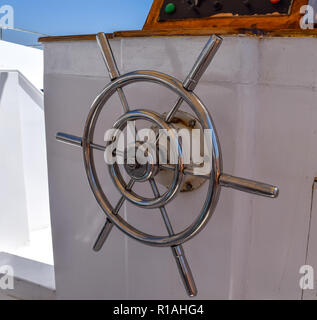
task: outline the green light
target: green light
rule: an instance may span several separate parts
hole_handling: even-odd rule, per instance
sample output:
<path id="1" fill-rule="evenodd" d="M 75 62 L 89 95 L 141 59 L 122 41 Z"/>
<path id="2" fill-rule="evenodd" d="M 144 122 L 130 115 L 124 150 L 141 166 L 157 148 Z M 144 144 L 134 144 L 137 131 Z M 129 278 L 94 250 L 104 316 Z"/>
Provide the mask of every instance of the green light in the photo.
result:
<path id="1" fill-rule="evenodd" d="M 173 13 L 176 9 L 176 7 L 174 3 L 168 3 L 165 8 L 165 12 L 169 14 Z"/>

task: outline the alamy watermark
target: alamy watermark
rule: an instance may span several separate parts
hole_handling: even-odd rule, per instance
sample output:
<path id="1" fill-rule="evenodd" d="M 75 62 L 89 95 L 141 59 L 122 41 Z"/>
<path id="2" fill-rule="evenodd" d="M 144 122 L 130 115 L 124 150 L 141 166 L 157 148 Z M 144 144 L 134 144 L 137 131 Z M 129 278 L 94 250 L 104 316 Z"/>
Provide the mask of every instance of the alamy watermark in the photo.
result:
<path id="1" fill-rule="evenodd" d="M 12 266 L 8 265 L 3 265 L 5 266 L 0 266 L 0 289 L 5 290 L 13 290 L 14 288 L 14 270 Z"/>
<path id="2" fill-rule="evenodd" d="M 299 285 L 302 290 L 313 290 L 315 289 L 314 282 L 314 270 L 312 266 L 310 265 L 304 265 L 300 267 L 299 272 L 302 275 L 299 281 Z"/>
<path id="3" fill-rule="evenodd" d="M 308 5 L 304 5 L 300 7 L 300 12 L 303 16 L 300 20 L 300 28 L 304 30 L 307 29 L 314 29 L 315 16 L 314 9 L 312 6 Z"/>
<path id="4" fill-rule="evenodd" d="M 167 164 L 172 165 L 178 164 L 181 157 L 183 165 L 194 165 L 193 170 L 195 175 L 209 174 L 212 169 L 213 140 L 214 136 L 213 131 L 209 129 L 191 129 L 183 128 L 178 130 L 174 129 L 163 129 L 155 130 L 147 128 L 136 130 L 135 121 L 127 121 L 127 132 L 125 137 L 124 132 L 118 129 L 110 129 L 105 132 L 104 139 L 107 144 L 104 155 L 104 159 L 107 165 L 113 165 L 114 163 L 132 165 L 138 164 L 143 165 L 147 164 L 158 165 L 163 165 Z"/>
<path id="5" fill-rule="evenodd" d="M 0 28 L 4 29 L 9 28 L 14 28 L 14 10 L 12 6 L 8 5 L 3 5 L 1 6 L 0 7 Z"/>

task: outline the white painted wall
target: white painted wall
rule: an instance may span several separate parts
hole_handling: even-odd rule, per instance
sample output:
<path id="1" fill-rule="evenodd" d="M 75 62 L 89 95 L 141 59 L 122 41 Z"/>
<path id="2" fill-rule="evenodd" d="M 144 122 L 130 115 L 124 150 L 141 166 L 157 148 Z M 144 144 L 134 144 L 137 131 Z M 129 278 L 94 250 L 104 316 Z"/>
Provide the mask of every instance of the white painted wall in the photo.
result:
<path id="1" fill-rule="evenodd" d="M 43 51 L 38 49 L 0 40 L 0 70 L 18 70 L 39 90 L 43 89 Z"/>
<path id="2" fill-rule="evenodd" d="M 27 203 L 28 219 L 30 231 L 33 231 L 49 227 L 50 225 L 49 201 L 48 184 L 45 130 L 44 109 L 44 103 L 43 94 L 35 87 L 21 74 L 19 74 L 18 89 L 18 93 L 20 112 L 20 122 L 22 137 L 23 159 L 24 169 L 25 187 L 27 199 Z"/>
<path id="3" fill-rule="evenodd" d="M 0 226 L 0 251 L 11 251 L 27 243 L 29 239 L 29 232 L 50 226 L 47 168 L 43 100 L 43 94 L 18 71 L 0 71 L 0 148 L 2 152 L 0 163 L 0 199 L 1 203 Z"/>
<path id="4" fill-rule="evenodd" d="M 1 172 L 0 189 L 0 201 L 1 205 L 0 224 L 0 251 L 11 249 L 25 244 L 29 238 L 29 231 L 27 213 L 27 207 L 24 176 L 23 171 L 22 136 L 20 122 L 20 109 L 18 99 L 18 74 L 5 72 L 0 74 L 0 148 L 1 152 L 0 163 Z"/>
<path id="5" fill-rule="evenodd" d="M 197 283 L 200 299 L 236 298 L 265 299 L 301 299 L 299 268 L 305 261 L 309 220 L 312 182 L 317 173 L 316 119 L 317 41 L 312 38 L 270 38 L 226 37 L 220 50 L 196 91 L 205 103 L 214 119 L 221 141 L 225 172 L 278 185 L 280 189 L 280 197 L 274 200 L 223 189 L 216 212 L 204 231 L 184 246 Z M 93 253 L 92 246 L 105 219 L 90 190 L 84 169 L 81 150 L 55 142 L 56 131 L 64 131 L 81 136 L 90 105 L 95 97 L 109 80 L 96 43 L 92 42 L 45 43 L 45 105 L 50 198 L 57 294 L 57 298 L 159 299 L 186 298 L 170 249 L 148 247 L 129 239 L 117 230 L 113 231 L 101 253 Z M 118 39 L 110 41 L 122 73 L 138 69 L 154 69 L 184 79 L 206 41 L 206 37 L 155 38 L 141 38 Z M 176 98 L 164 89 L 140 85 L 126 89 L 130 105 L 163 112 L 170 109 Z M 176 229 L 196 215 L 202 203 L 203 191 L 180 195 L 167 207 Z M 148 231 L 161 234 L 163 226 L 158 212 L 149 214 L 128 204 L 124 212 L 129 221 Z M 113 99 L 104 115 L 102 124 L 97 130 L 98 142 L 102 142 L 104 129 L 110 127 L 121 111 L 119 100 Z M 119 197 L 109 178 L 101 156 L 96 164 L 114 204 Z"/>
<path id="6" fill-rule="evenodd" d="M 17 256 L 5 253 L 0 253 L 0 266 L 12 266 L 14 273 L 14 289 L 6 289 L 0 288 L 0 300 L 55 300 L 55 289 L 54 266 L 27 259 Z M 0 276 L 3 277 L 3 270 L 0 270 Z"/>

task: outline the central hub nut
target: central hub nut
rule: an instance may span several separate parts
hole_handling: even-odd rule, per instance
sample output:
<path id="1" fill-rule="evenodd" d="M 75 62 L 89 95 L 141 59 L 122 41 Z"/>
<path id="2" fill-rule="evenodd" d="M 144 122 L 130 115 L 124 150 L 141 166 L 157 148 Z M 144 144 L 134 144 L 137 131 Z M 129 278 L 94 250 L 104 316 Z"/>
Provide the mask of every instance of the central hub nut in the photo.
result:
<path id="1" fill-rule="evenodd" d="M 147 163 L 142 164 L 138 162 L 136 155 L 139 147 L 142 151 L 143 146 L 141 142 L 137 142 L 130 148 L 134 149 L 129 153 L 127 149 L 126 154 L 126 160 L 124 166 L 127 173 L 130 177 L 136 181 L 142 182 L 148 180 L 152 177 L 155 176 L 158 170 L 158 167 L 154 160 L 156 158 L 153 157 L 151 152 L 156 152 L 155 148 L 149 152 L 148 150 L 144 150 L 144 156 L 148 159 Z M 134 157 L 128 160 L 128 158 L 131 153 Z M 133 163 L 129 163 L 132 161 Z"/>

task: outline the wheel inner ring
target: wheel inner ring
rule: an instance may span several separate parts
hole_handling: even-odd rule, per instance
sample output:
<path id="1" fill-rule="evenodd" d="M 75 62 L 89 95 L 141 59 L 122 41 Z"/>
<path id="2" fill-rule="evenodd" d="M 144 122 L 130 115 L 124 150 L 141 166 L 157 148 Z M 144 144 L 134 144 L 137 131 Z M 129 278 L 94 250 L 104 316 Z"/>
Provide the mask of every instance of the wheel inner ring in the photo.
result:
<path id="1" fill-rule="evenodd" d="M 173 142 L 173 148 L 178 150 L 178 162 L 175 168 L 172 182 L 169 189 L 161 196 L 156 198 L 146 198 L 138 195 L 131 190 L 127 190 L 127 185 L 122 176 L 117 162 L 109 166 L 109 172 L 114 184 L 122 195 L 129 201 L 137 206 L 150 209 L 154 208 L 158 208 L 165 205 L 175 197 L 180 188 L 183 174 L 183 167 L 182 152 L 177 136 L 172 130 L 170 133 L 171 142 Z M 150 110 L 134 110 L 125 114 L 118 119 L 113 126 L 116 132 L 121 132 L 126 126 L 129 121 L 134 121 L 139 119 L 144 120 L 148 120 L 157 125 L 162 129 L 169 130 L 171 129 L 170 125 L 163 121 L 160 115 Z M 150 171 L 146 178 L 144 180 L 151 178 L 151 174 L 154 171 Z"/>

